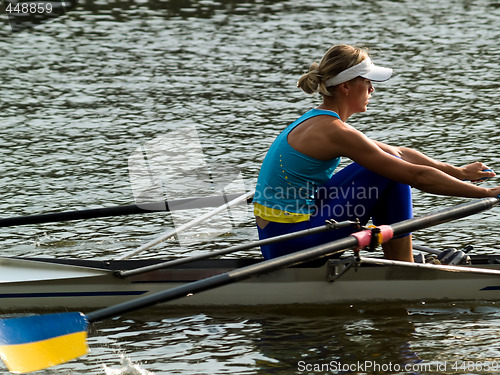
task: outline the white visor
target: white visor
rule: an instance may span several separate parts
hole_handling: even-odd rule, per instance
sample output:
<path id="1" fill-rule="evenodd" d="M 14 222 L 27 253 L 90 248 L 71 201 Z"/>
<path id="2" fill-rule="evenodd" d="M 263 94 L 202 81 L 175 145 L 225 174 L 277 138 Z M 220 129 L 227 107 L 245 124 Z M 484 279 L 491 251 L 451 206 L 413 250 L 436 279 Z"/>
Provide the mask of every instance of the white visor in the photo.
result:
<path id="1" fill-rule="evenodd" d="M 388 80 L 391 76 L 393 71 L 391 68 L 387 68 L 374 65 L 370 58 L 368 57 L 362 61 L 362 62 L 347 69 L 341 72 L 335 76 L 329 79 L 325 82 L 325 86 L 328 87 L 334 86 L 346 82 L 359 76 L 374 81 L 380 82 Z"/>

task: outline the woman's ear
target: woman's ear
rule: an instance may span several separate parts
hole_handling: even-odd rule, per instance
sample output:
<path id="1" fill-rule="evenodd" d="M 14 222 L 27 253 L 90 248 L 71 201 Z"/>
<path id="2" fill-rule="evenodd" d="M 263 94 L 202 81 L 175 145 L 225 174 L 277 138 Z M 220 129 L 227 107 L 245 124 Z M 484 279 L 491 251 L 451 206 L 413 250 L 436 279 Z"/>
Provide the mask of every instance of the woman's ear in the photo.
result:
<path id="1" fill-rule="evenodd" d="M 341 96 L 347 96 L 349 92 L 349 82 L 345 82 L 338 85 Z"/>

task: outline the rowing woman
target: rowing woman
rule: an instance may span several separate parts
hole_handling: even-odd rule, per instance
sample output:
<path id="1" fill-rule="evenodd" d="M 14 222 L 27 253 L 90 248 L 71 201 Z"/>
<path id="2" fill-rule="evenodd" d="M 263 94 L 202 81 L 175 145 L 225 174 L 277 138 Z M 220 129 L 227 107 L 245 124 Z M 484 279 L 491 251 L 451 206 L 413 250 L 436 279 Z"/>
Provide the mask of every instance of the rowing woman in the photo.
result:
<path id="1" fill-rule="evenodd" d="M 320 105 L 306 113 L 286 128 L 272 144 L 263 162 L 258 179 L 254 199 L 254 209 L 260 240 L 271 237 L 323 225 L 327 219 L 334 219 L 338 221 L 359 219 L 363 225 L 371 219 L 375 225 L 395 223 L 412 217 L 411 187 L 435 194 L 476 198 L 500 195 L 500 187 L 485 188 L 464 181 L 476 181 L 496 175 L 484 164 L 477 162 L 460 167 L 437 161 L 415 150 L 404 147 L 394 147 L 369 138 L 346 122 L 352 114 L 366 111 L 370 98 L 374 91 L 372 81 L 380 82 L 388 80 L 392 74 L 392 69 L 374 65 L 366 50 L 347 45 L 337 45 L 328 50 L 319 64 L 313 62 L 309 71 L 299 79 L 297 86 L 307 94 L 319 93 L 323 99 Z M 264 258 L 269 259 L 347 236 L 353 229 L 337 230 L 261 247 Z M 385 258 L 413 262 L 411 233 L 383 244 Z M 350 159 L 354 162 L 335 173 L 342 157 Z"/>

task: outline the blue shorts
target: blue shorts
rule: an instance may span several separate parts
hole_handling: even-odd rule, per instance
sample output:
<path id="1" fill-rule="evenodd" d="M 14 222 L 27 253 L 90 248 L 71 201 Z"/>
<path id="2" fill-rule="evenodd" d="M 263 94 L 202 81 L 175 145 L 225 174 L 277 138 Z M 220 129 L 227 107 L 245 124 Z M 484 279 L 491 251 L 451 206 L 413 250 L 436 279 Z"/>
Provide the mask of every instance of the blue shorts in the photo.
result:
<path id="1" fill-rule="evenodd" d="M 324 225 L 326 220 L 332 219 L 339 221 L 359 219 L 363 226 L 371 219 L 375 225 L 390 224 L 412 218 L 412 203 L 410 186 L 393 181 L 377 174 L 363 167 L 356 163 L 352 163 L 333 175 L 326 185 L 318 189 L 315 205 L 315 211 L 307 222 L 287 223 L 270 222 L 263 230 L 257 226 L 260 240 Z M 273 244 L 262 246 L 261 250 L 265 259 L 269 259 L 284 255 L 345 237 L 353 232 L 354 228 L 349 228 L 327 231 Z M 403 237 L 409 234 L 398 237 Z"/>

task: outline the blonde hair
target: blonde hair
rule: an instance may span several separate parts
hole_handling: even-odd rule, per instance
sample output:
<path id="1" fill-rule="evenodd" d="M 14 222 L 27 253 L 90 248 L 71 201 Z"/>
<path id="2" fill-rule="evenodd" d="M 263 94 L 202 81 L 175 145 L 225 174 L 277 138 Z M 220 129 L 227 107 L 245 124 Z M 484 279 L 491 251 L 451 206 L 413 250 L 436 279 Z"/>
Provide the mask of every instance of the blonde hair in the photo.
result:
<path id="1" fill-rule="evenodd" d="M 319 64 L 315 62 L 310 66 L 309 71 L 301 76 L 297 83 L 298 87 L 308 94 L 313 94 L 317 92 L 322 95 L 327 96 L 332 96 L 334 92 L 333 87 L 326 88 L 325 82 L 330 78 L 335 76 L 341 72 L 361 62 L 369 56 L 365 49 L 348 45 L 335 45 L 326 52 Z"/>

